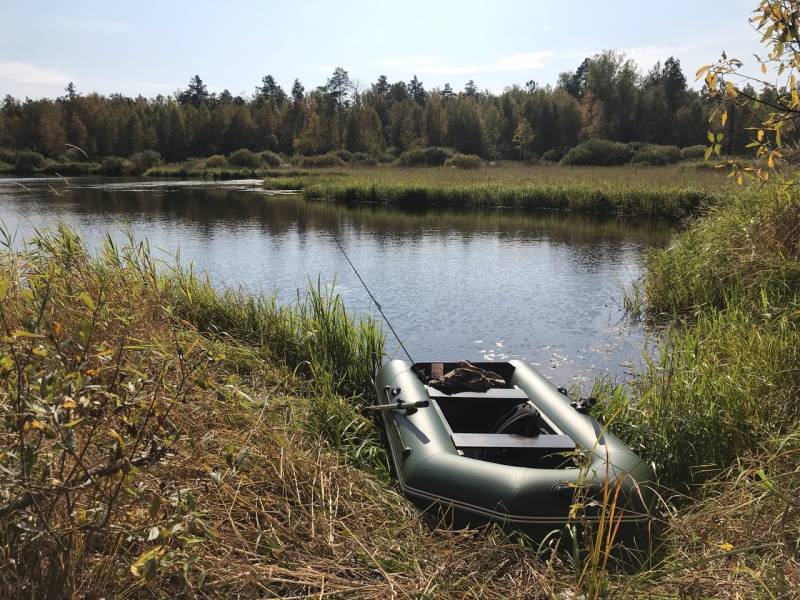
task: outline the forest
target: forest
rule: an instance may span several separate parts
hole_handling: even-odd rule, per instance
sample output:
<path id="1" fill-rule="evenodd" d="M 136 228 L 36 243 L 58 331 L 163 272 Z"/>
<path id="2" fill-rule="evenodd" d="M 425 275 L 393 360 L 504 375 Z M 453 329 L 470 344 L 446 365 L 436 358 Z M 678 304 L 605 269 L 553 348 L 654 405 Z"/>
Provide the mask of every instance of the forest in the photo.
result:
<path id="1" fill-rule="evenodd" d="M 609 50 L 585 59 L 574 71 L 561 73 L 555 86 L 529 81 L 523 86 L 512 85 L 499 94 L 480 90 L 472 80 L 459 92 L 448 84 L 428 91 L 417 77 L 392 83 L 383 75 L 364 89 L 343 68 L 337 68 L 322 86 L 307 90 L 297 78 L 288 93 L 267 74 L 249 97 L 235 96 L 228 91 L 211 94 L 199 74 L 191 78 L 186 89 L 152 98 L 82 93 L 71 82 L 57 99 L 17 99 L 6 95 L 0 110 L 0 149 L 6 149 L 0 161 L 13 162 L 13 152 L 27 150 L 61 161 L 93 160 L 112 156 L 127 157 L 143 151 L 157 151 L 165 161 L 173 162 L 248 149 L 255 152 L 268 150 L 286 155 L 317 155 L 340 149 L 378 156 L 395 156 L 408 149 L 439 145 L 489 160 L 542 158 L 556 161 L 579 142 L 593 138 L 684 147 L 707 143 L 711 105 L 703 90 L 692 89 L 678 60 L 671 57 L 642 74 L 626 55 Z M 721 150 L 729 155 L 743 152 L 749 140 L 748 127 L 758 122 L 753 114 L 736 115 L 737 107 L 731 103 Z"/>

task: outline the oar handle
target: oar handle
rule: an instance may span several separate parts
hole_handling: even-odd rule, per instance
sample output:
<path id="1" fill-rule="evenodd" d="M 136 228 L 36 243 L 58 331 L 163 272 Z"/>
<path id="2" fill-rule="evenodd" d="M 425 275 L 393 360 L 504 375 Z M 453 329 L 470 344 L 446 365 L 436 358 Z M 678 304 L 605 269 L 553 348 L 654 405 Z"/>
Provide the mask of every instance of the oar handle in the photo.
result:
<path id="1" fill-rule="evenodd" d="M 427 407 L 431 404 L 429 400 L 421 400 L 413 402 L 404 402 L 399 400 L 395 403 L 378 405 L 368 406 L 365 410 L 373 411 L 392 410 L 399 409 L 403 410 Z"/>

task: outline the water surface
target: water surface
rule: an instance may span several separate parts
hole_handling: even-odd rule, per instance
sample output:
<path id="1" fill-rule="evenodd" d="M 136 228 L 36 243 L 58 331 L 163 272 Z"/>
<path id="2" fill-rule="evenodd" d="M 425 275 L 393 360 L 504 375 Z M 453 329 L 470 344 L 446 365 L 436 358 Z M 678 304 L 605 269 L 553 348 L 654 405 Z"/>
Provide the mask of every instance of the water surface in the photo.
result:
<path id="1" fill-rule="evenodd" d="M 80 232 L 94 248 L 109 233 L 122 242 L 130 231 L 136 238 L 147 238 L 159 258 L 172 262 L 179 250 L 181 261 L 209 274 L 213 283 L 276 294 L 281 302 L 293 302 L 310 280 L 333 284 L 351 310 L 363 313 L 376 311 L 333 240 L 339 238 L 415 359 L 473 359 L 500 360 L 519 357 L 530 361 L 560 385 L 606 375 L 620 381 L 639 360 L 646 337 L 641 329 L 623 321 L 622 289 L 640 276 L 646 249 L 667 243 L 671 234 L 668 225 L 560 213 L 526 214 L 505 210 L 403 210 L 378 206 L 348 207 L 321 202 L 307 202 L 300 195 L 264 193 L 256 180 L 218 183 L 81 179 L 73 180 L 0 178 L 0 217 L 19 245 L 36 229 L 66 223 Z M 388 350 L 394 354 L 398 345 L 389 338 Z"/>

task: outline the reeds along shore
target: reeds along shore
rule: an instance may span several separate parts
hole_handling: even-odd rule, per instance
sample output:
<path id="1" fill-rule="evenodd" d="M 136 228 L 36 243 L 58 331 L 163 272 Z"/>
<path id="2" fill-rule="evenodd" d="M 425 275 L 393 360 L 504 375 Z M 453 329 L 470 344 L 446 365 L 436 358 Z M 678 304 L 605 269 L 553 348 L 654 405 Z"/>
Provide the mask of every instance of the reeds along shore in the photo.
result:
<path id="1" fill-rule="evenodd" d="M 716 199 L 721 189 L 728 188 L 724 178 L 710 177 L 687 165 L 662 167 L 582 167 L 502 165 L 472 170 L 461 170 L 449 167 L 424 168 L 383 167 L 368 169 L 307 170 L 286 175 L 276 172 L 267 174 L 263 185 L 268 189 L 301 189 L 308 198 L 352 203 L 381 203 L 423 206 L 498 207 L 528 210 L 566 210 L 578 212 L 677 219 L 697 212 Z"/>
<path id="2" fill-rule="evenodd" d="M 800 584 L 800 434 L 796 399 L 800 390 L 798 271 L 799 200 L 761 190 L 729 196 L 677 237 L 671 248 L 652 254 L 641 292 L 641 314 L 668 327 L 659 355 L 632 384 L 616 388 L 598 381 L 596 414 L 656 466 L 663 499 L 656 520 L 661 533 L 650 564 L 631 574 L 618 570 L 589 535 L 556 553 L 518 543 L 495 530 L 472 532 L 431 531 L 392 487 L 378 429 L 357 410 L 368 398 L 369 377 L 383 350 L 382 334 L 375 322 L 352 320 L 336 297 L 315 286 L 292 308 L 243 291 L 217 290 L 206 280 L 177 266 L 155 264 L 145 242 L 111 243 L 92 256 L 72 231 L 43 232 L 22 250 L 0 251 L 0 585 L 1 597 L 131 596 L 136 597 L 304 596 L 449 598 L 644 597 L 790 598 Z"/>

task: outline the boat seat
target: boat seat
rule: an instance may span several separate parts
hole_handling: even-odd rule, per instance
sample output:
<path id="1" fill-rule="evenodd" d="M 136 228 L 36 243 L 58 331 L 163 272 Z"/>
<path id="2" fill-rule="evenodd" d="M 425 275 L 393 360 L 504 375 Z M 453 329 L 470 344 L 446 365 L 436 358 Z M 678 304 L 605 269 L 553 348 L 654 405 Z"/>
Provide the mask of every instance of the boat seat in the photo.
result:
<path id="1" fill-rule="evenodd" d="M 552 452 L 562 452 L 573 451 L 576 446 L 574 441 L 567 435 L 559 435 L 543 434 L 533 437 L 511 434 L 471 433 L 453 433 L 451 437 L 456 447 L 460 449 L 473 448 L 518 449 L 537 449 Z"/>
<path id="2" fill-rule="evenodd" d="M 469 391 L 449 394 L 440 391 L 430 386 L 426 386 L 426 392 L 431 399 L 436 399 L 440 398 L 449 399 L 474 399 L 497 400 L 514 400 L 525 401 L 530 399 L 525 391 L 519 388 L 491 388 L 484 392 Z"/>

